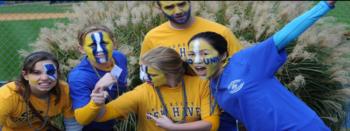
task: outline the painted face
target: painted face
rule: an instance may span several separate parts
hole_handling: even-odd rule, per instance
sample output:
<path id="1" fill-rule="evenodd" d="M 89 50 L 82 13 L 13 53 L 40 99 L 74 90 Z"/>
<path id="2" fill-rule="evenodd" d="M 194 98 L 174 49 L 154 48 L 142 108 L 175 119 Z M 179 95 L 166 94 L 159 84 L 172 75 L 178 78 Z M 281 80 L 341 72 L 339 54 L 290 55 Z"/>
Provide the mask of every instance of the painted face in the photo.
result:
<path id="1" fill-rule="evenodd" d="M 141 74 L 141 79 L 142 79 L 147 82 L 153 84 L 153 86 L 158 87 L 164 85 L 168 84 L 167 83 L 167 80 L 165 74 L 162 72 L 151 67 L 145 65 L 141 65 L 141 71 L 140 69 L 142 76 Z"/>
<path id="2" fill-rule="evenodd" d="M 43 60 L 45 61 L 40 61 L 36 63 L 32 72 L 24 72 L 23 75 L 25 79 L 29 81 L 30 89 L 31 87 L 32 92 L 47 92 L 49 91 L 56 85 L 57 81 L 57 69 L 54 63 L 50 60 Z"/>
<path id="3" fill-rule="evenodd" d="M 188 57 L 187 62 L 193 69 L 197 74 L 199 76 L 204 79 L 208 79 L 213 76 L 213 74 L 219 70 L 220 66 L 221 59 L 219 56 L 219 54 L 206 40 L 202 39 L 196 39 L 192 41 L 191 41 L 189 45 L 189 48 L 187 54 Z"/>
<path id="4" fill-rule="evenodd" d="M 113 43 L 111 37 L 106 32 L 102 31 L 94 31 L 96 32 L 91 32 L 86 35 L 84 39 L 83 47 L 85 52 L 87 53 L 88 59 L 96 64 L 100 64 L 108 62 L 112 57 L 113 45 Z"/>
<path id="5" fill-rule="evenodd" d="M 191 10 L 190 3 L 187 1 L 160 1 L 160 7 L 165 16 L 171 21 L 177 24 L 185 24 L 189 19 L 191 14 Z"/>

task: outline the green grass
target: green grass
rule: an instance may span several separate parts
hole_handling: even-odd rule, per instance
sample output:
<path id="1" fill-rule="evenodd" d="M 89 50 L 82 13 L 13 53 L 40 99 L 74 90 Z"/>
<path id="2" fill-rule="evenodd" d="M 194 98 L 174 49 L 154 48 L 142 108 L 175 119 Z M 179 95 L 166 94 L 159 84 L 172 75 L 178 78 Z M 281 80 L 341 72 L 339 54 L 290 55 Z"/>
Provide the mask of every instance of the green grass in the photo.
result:
<path id="1" fill-rule="evenodd" d="M 65 5 L 59 4 L 50 4 L 47 2 L 41 2 L 39 3 L 29 3 L 18 5 L 9 5 L 1 6 L 0 11 L 0 13 L 64 13 L 68 11 L 71 11 L 72 5 L 70 4 L 63 4 Z"/>
<path id="2" fill-rule="evenodd" d="M 67 23 L 69 19 L 49 19 L 47 20 L 38 20 L 16 21 L 0 21 L 0 31 L 2 32 L 0 36 L 0 50 L 1 48 L 0 55 L 0 80 L 11 80 L 19 74 L 20 66 L 22 60 L 18 54 L 18 50 L 23 49 L 28 49 L 28 45 L 36 40 L 40 31 L 40 28 L 45 27 L 53 27 L 55 22 L 62 22 Z"/>
<path id="3" fill-rule="evenodd" d="M 342 23 L 346 23 L 346 24 L 350 25 L 350 1 L 337 1 L 334 10 L 333 10 L 327 15 L 336 17 L 338 22 Z"/>

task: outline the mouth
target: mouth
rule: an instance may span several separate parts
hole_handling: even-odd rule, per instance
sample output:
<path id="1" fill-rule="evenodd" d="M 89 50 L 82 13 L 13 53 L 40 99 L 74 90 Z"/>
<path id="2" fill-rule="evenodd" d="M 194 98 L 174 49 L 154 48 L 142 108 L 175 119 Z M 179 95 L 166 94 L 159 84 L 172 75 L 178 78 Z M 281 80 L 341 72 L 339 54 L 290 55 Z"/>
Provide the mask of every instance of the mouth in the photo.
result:
<path id="1" fill-rule="evenodd" d="M 195 66 L 194 68 L 198 76 L 205 76 L 207 72 L 207 68 L 204 66 Z"/>
<path id="2" fill-rule="evenodd" d="M 182 21 L 186 19 L 186 15 L 182 14 L 180 15 L 175 15 L 174 19 L 175 17 L 175 21 L 176 20 Z"/>
<path id="3" fill-rule="evenodd" d="M 48 81 L 46 82 L 41 82 L 37 84 L 42 88 L 50 88 L 52 83 L 53 82 Z"/>

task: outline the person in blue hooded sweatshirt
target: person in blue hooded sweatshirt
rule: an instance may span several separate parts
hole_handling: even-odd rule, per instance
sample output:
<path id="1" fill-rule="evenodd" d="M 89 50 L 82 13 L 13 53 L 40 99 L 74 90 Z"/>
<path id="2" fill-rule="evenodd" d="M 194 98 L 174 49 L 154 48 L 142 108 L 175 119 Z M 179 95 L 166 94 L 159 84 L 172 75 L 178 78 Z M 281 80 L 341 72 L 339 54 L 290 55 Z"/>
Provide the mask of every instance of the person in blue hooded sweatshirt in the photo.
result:
<path id="1" fill-rule="evenodd" d="M 244 49 L 229 57 L 227 55 L 227 41 L 219 34 L 212 32 L 202 32 L 192 37 L 188 43 L 189 47 L 187 53 L 188 59 L 187 61 L 199 76 L 205 79 L 210 79 L 210 86 L 212 93 L 220 107 L 231 116 L 242 122 L 249 131 L 278 131 L 285 130 L 326 131 L 330 130 L 313 110 L 297 97 L 287 90 L 274 75 L 277 71 L 285 62 L 287 58 L 285 47 L 300 35 L 320 18 L 334 8 L 334 1 L 321 1 L 311 9 L 293 20 L 279 31 L 267 39 L 251 47 Z"/>

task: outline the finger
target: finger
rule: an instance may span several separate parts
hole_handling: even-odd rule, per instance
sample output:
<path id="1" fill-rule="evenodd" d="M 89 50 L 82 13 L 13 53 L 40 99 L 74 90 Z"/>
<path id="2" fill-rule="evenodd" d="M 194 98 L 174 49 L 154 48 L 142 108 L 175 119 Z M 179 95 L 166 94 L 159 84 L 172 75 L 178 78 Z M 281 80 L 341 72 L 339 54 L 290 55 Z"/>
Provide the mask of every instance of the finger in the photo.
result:
<path id="1" fill-rule="evenodd" d="M 153 120 L 156 121 L 158 119 L 152 115 L 148 114 L 145 115 L 149 117 Z"/>
<path id="2" fill-rule="evenodd" d="M 101 93 L 99 92 L 103 91 L 103 87 L 97 86 L 96 85 L 92 92 L 93 93 Z"/>

